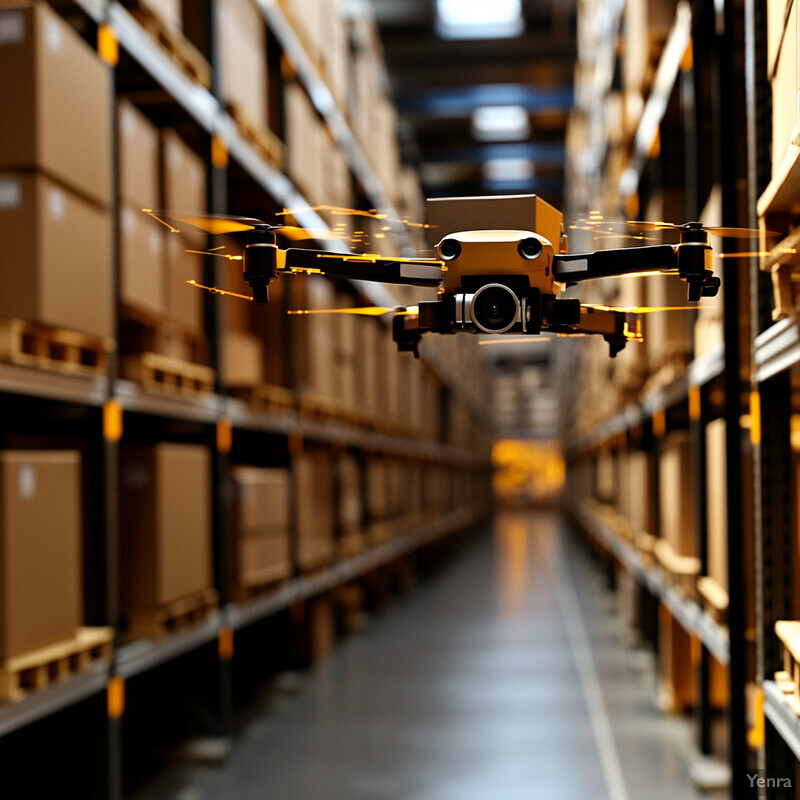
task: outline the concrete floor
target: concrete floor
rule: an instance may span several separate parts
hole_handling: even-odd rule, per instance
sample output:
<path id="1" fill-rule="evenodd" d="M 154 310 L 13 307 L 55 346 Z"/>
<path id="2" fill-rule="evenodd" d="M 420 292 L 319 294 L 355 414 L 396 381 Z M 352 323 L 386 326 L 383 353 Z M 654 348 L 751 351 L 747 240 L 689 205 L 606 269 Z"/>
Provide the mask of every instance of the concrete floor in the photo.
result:
<path id="1" fill-rule="evenodd" d="M 135 800 L 446 800 L 693 800 L 700 797 L 687 778 L 692 736 L 688 721 L 656 712 L 654 674 L 623 642 L 623 631 L 611 608 L 614 603 L 584 551 L 562 531 L 556 514 L 504 513 L 496 520 L 494 533 L 471 545 L 436 578 L 424 583 L 373 622 L 366 633 L 346 639 L 330 658 L 299 679 L 299 690 L 268 702 L 244 727 L 225 766 L 177 766 L 157 775 Z"/>

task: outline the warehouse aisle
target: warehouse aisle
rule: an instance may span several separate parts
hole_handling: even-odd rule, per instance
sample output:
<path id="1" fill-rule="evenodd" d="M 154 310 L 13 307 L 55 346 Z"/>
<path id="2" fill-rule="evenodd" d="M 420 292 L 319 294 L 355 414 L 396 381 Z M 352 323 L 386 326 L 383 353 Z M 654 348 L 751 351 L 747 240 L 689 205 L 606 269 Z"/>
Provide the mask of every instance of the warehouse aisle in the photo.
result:
<path id="1" fill-rule="evenodd" d="M 486 537 L 468 548 L 435 579 L 423 584 L 379 618 L 366 634 L 346 640 L 334 655 L 302 679 L 301 690 L 274 702 L 245 727 L 225 767 L 181 767 L 160 775 L 136 800 L 223 800 L 263 800 L 515 800 L 601 798 L 609 800 L 689 800 L 696 797 L 687 777 L 690 733 L 684 721 L 660 716 L 653 704 L 652 674 L 634 669 L 630 651 L 621 645 L 619 625 L 607 609 L 610 600 L 582 549 L 560 532 L 558 515 L 507 514 L 498 518 L 494 538 Z"/>

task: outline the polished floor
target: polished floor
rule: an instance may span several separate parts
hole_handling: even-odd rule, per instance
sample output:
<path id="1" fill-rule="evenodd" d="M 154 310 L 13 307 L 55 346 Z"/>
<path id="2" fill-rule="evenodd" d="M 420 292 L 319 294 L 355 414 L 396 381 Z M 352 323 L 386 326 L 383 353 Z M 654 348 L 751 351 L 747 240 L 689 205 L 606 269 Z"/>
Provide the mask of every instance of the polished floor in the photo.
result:
<path id="1" fill-rule="evenodd" d="M 298 690 L 269 701 L 244 727 L 224 766 L 176 766 L 156 776 L 135 800 L 468 800 L 692 800 L 699 797 L 687 776 L 692 734 L 687 722 L 656 711 L 653 673 L 623 641 L 623 631 L 611 608 L 613 601 L 583 550 L 566 534 L 556 514 L 513 513 L 497 517 L 494 533 L 470 545 L 434 579 L 427 580 L 372 622 L 365 633 L 345 640 L 330 658 L 299 678 Z"/>

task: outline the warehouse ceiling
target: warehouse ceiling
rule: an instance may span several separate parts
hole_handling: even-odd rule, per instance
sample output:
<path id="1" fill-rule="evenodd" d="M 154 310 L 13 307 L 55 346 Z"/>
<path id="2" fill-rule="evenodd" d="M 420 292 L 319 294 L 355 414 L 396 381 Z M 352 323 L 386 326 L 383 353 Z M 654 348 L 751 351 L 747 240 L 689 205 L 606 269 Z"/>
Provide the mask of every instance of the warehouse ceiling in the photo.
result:
<path id="1" fill-rule="evenodd" d="M 562 208 L 566 121 L 573 95 L 573 69 L 576 55 L 575 0 L 370 0 L 379 26 L 394 96 L 398 107 L 405 162 L 418 166 L 426 196 L 471 195 L 535 192 Z M 469 19 L 470 14 L 476 15 L 472 28 L 453 29 Z M 505 24 L 499 17 L 505 12 L 511 12 Z"/>

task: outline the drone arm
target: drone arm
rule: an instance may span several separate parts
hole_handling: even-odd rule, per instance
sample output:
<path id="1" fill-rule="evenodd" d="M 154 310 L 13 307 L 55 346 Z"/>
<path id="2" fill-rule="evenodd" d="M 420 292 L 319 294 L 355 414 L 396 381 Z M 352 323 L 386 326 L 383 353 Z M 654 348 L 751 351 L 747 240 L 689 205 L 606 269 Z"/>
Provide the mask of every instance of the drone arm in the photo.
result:
<path id="1" fill-rule="evenodd" d="M 428 287 L 439 287 L 442 279 L 442 263 L 433 259 L 396 259 L 371 255 L 354 255 L 298 248 L 290 248 L 284 251 L 283 263 L 279 264 L 278 271 L 282 273 L 303 272 L 319 273 L 327 276 L 372 281 L 384 283 Z"/>
<path id="2" fill-rule="evenodd" d="M 573 283 L 595 278 L 622 276 L 627 274 L 678 269 L 678 247 L 671 245 L 657 245 L 642 247 L 602 250 L 584 254 L 555 255 L 553 265 L 553 276 L 558 281 Z"/>
<path id="3" fill-rule="evenodd" d="M 545 329 L 551 332 L 570 334 L 601 334 L 609 345 L 611 358 L 615 357 L 617 353 L 623 349 L 629 340 L 641 338 L 638 323 L 633 315 L 626 314 L 617 310 L 581 305 L 579 322 L 574 325 L 548 325 Z"/>

